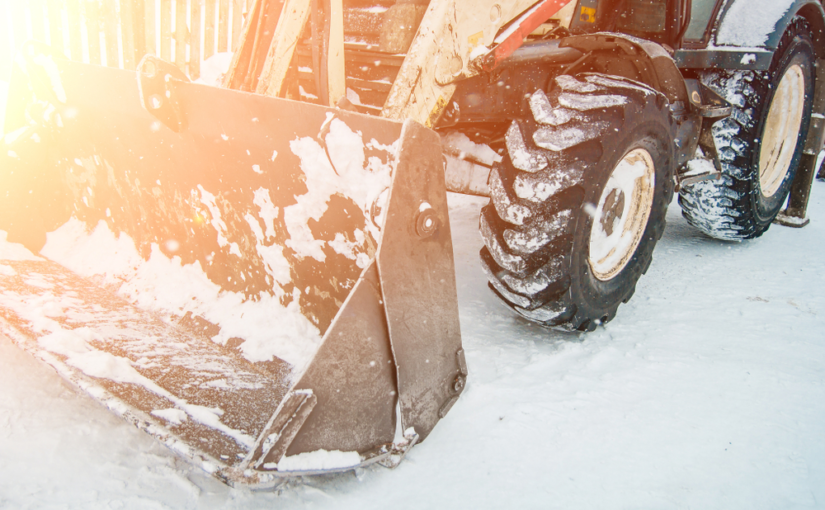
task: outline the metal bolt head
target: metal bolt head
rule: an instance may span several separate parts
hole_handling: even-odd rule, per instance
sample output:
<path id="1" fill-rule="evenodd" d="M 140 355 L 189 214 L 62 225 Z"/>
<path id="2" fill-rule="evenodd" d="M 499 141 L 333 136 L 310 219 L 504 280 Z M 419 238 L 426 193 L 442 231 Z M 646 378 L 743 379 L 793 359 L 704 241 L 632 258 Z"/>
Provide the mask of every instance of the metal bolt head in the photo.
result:
<path id="1" fill-rule="evenodd" d="M 438 218 L 435 212 L 432 208 L 428 208 L 419 212 L 416 218 L 415 226 L 416 232 L 421 238 L 427 238 L 433 235 L 437 230 L 439 226 Z"/>
<path id="2" fill-rule="evenodd" d="M 465 377 L 461 375 L 460 375 L 456 377 L 453 387 L 456 393 L 457 392 L 461 392 L 463 389 L 465 385 Z"/>
<path id="3" fill-rule="evenodd" d="M 491 9 L 489 14 L 491 23 L 496 23 L 500 21 L 501 17 L 501 11 L 502 13 L 501 6 L 498 4 L 494 4 Z"/>
<path id="4" fill-rule="evenodd" d="M 148 99 L 149 107 L 155 110 L 160 109 L 163 103 L 163 99 L 160 95 L 156 94 L 152 94 Z"/>
<path id="5" fill-rule="evenodd" d="M 155 63 L 151 60 L 146 60 L 143 65 L 141 72 L 149 78 L 154 78 L 157 72 L 157 68 Z"/>

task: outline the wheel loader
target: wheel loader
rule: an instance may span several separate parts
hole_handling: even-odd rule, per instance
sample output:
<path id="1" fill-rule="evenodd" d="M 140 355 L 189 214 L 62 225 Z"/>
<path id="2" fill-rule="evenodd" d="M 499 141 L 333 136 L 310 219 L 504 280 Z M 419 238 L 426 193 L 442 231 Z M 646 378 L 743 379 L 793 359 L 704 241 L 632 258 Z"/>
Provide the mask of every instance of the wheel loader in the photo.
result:
<path id="1" fill-rule="evenodd" d="M 742 241 L 762 235 L 773 222 L 803 227 L 816 156 L 823 144 L 825 12 L 816 0 L 346 0 L 255 0 L 247 15 L 240 43 L 220 88 L 193 82 L 172 64 L 147 54 L 134 72 L 72 62 L 39 43 L 27 43 L 17 60 L 10 84 L 0 165 L 3 199 L 0 208 L 0 322 L 3 333 L 102 404 L 229 485 L 270 487 L 289 477 L 343 471 L 379 462 L 391 468 L 449 412 L 466 386 L 468 371 L 461 342 L 446 191 L 490 196 L 479 221 L 484 247 L 479 255 L 493 291 L 520 316 L 550 327 L 589 332 L 614 317 L 650 264 L 674 192 L 689 223 L 712 237 Z"/>

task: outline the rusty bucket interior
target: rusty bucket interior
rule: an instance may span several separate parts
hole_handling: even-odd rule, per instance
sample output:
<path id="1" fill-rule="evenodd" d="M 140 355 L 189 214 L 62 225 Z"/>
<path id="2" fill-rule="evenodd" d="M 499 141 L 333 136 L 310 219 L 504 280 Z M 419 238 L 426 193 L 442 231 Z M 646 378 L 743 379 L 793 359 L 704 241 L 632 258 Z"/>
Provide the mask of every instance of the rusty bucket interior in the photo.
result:
<path id="1" fill-rule="evenodd" d="M 424 439 L 460 396 L 467 374 L 461 343 L 442 151 L 437 134 L 412 121 L 402 123 L 341 110 L 192 83 L 166 62 L 146 56 L 137 73 L 68 61 L 35 44 L 27 44 L 12 73 L 0 161 L 3 199 L 0 205 L 0 330 L 81 390 L 227 483 L 264 486 L 285 477 L 351 469 L 375 462 L 393 466 L 415 442 Z"/>

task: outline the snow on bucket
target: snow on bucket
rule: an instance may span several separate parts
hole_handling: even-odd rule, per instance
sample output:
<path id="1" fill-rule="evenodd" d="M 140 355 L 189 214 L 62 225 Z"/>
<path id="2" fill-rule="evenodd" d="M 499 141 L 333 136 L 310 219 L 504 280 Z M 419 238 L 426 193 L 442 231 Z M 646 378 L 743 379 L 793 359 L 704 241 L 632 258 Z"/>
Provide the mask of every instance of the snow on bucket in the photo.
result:
<path id="1" fill-rule="evenodd" d="M 365 462 L 385 461 L 425 435 L 458 397 L 466 375 L 461 348 L 443 172 L 438 136 L 420 126 L 165 78 L 168 64 L 154 60 L 151 73 L 135 73 L 63 61 L 32 49 L 11 77 L 7 135 L 0 159 L 6 196 L 0 209 L 0 227 L 6 236 L 0 243 L 3 328 L 15 341 L 119 414 L 229 483 L 264 484 L 296 470 L 312 471 L 311 459 L 321 459 L 317 471 L 349 469 Z M 415 231 L 424 210 L 427 232 Z M 300 454 L 302 461 L 282 461 Z"/>

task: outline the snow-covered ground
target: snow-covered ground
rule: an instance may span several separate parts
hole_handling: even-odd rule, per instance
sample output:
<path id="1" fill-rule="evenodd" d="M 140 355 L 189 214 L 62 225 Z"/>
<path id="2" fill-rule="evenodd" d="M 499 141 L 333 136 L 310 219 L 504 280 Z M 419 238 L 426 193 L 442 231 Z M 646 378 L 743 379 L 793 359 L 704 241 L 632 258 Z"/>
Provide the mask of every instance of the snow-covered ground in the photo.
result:
<path id="1" fill-rule="evenodd" d="M 477 260 L 481 242 L 477 232 L 477 214 L 484 200 L 456 195 L 450 196 L 463 339 L 470 371 L 467 389 L 445 420 L 394 471 L 376 467 L 353 473 L 293 482 L 275 493 L 231 489 L 175 457 L 169 450 L 63 384 L 56 374 L 0 336 L 0 508 L 154 509 L 215 508 L 539 508 L 592 509 L 633 508 L 762 509 L 825 508 L 825 183 L 815 181 L 808 228 L 797 230 L 774 226 L 763 238 L 739 244 L 710 240 L 686 225 L 675 202 L 668 213 L 669 226 L 635 295 L 613 322 L 586 336 L 544 330 L 511 314 L 488 290 Z"/>

